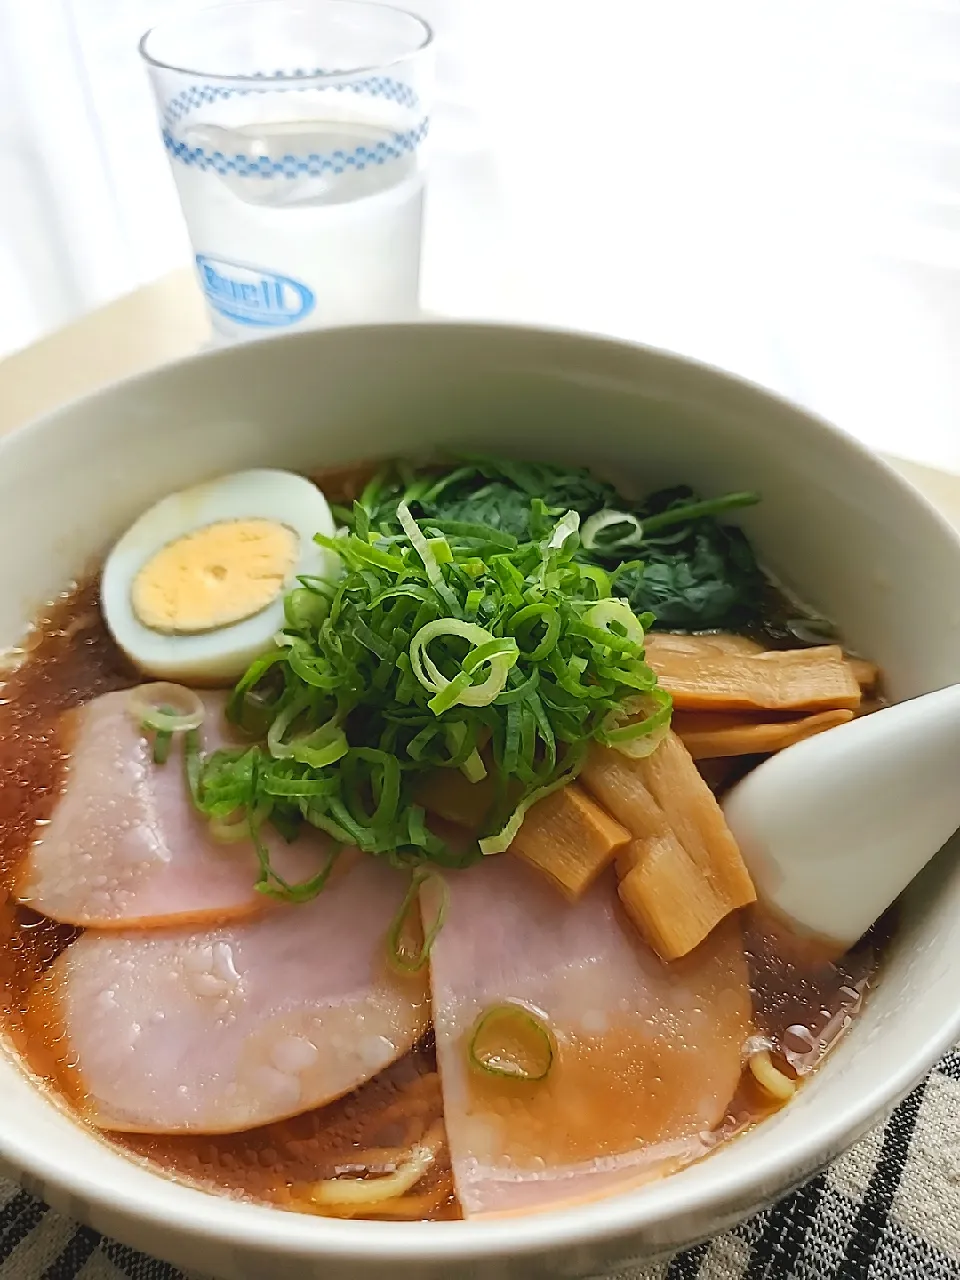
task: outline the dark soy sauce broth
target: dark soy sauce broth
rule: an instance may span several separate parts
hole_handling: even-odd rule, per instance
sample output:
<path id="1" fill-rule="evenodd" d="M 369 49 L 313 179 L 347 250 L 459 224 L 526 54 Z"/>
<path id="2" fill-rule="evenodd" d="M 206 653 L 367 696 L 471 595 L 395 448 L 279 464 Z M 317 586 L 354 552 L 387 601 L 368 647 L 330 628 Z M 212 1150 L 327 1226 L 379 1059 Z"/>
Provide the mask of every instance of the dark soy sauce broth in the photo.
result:
<path id="1" fill-rule="evenodd" d="M 70 1062 L 58 1053 L 56 1028 L 31 1026 L 26 1018 L 28 994 L 58 954 L 80 934 L 17 904 L 13 895 L 18 867 L 27 850 L 35 824 L 47 820 L 63 783 L 70 725 L 60 723 L 61 714 L 101 694 L 136 684 L 138 677 L 114 645 L 101 619 L 95 580 L 61 596 L 41 617 L 26 639 L 21 663 L 0 686 L 0 1023 L 4 1038 L 27 1068 L 60 1099 L 71 1099 Z M 104 1140 L 163 1172 L 213 1192 L 310 1212 L 309 1184 L 340 1174 L 385 1173 L 442 1115 L 442 1098 L 431 1036 L 404 1058 L 354 1093 L 324 1108 L 241 1134 L 208 1136 L 103 1135 Z M 799 1078 L 809 1073 L 856 1013 L 876 972 L 881 936 L 876 930 L 837 963 L 822 962 L 784 945 L 775 925 L 755 911 L 742 916 L 759 1037 L 777 1065 Z M 449 1162 L 445 1151 L 425 1179 L 390 1211 L 372 1215 L 434 1220 L 460 1217 Z M 731 1136 L 776 1108 L 746 1071 L 717 1139 Z M 702 771 L 719 792 L 753 761 L 710 761 Z"/>

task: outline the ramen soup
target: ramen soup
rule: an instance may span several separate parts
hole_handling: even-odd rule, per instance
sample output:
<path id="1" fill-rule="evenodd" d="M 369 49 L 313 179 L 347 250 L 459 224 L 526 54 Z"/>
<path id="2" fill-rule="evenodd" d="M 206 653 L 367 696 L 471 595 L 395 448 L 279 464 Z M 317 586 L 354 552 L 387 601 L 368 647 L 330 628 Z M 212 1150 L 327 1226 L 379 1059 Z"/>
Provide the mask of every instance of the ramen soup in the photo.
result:
<path id="1" fill-rule="evenodd" d="M 8 1043 L 49 1095 L 132 1157 L 204 1189 L 306 1213 L 390 1219 L 443 1219 L 531 1212 L 612 1194 L 680 1169 L 788 1102 L 855 1016 L 876 972 L 876 933 L 840 959 L 766 917 L 716 798 L 761 758 L 877 706 L 877 668 L 846 653 L 829 626 L 775 589 L 729 514 L 759 499 L 752 493 L 703 499 L 681 487 L 631 501 L 583 470 L 469 457 L 446 464 L 392 464 L 306 478 L 266 469 L 228 476 L 161 500 L 118 541 L 99 572 L 53 602 L 9 661 L 0 713 L 3 1020 Z"/>

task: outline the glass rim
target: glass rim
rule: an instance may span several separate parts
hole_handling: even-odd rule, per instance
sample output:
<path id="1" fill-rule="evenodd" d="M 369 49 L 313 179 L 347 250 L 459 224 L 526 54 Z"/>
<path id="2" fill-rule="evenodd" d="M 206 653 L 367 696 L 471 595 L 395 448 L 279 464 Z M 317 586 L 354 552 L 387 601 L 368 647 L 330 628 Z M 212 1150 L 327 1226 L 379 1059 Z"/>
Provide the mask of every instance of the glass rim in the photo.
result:
<path id="1" fill-rule="evenodd" d="M 242 73 L 208 72 L 199 67 L 183 66 L 153 56 L 147 49 L 148 42 L 156 33 L 173 27 L 189 16 L 184 14 L 167 19 L 149 28 L 139 39 L 138 48 L 141 58 L 152 68 L 216 82 L 263 85 L 313 82 L 321 84 L 351 79 L 355 76 L 394 68 L 419 56 L 434 43 L 435 33 L 430 23 L 420 15 L 403 7 L 379 0 L 309 0 L 321 9 L 327 5 L 381 11 L 400 15 L 412 20 L 419 28 L 422 38 L 417 45 L 393 58 L 355 67 L 333 71 L 271 76 Z M 205 7 L 200 13 L 205 14 L 227 10 L 264 9 L 283 6 L 289 0 L 229 0 L 225 3 Z"/>

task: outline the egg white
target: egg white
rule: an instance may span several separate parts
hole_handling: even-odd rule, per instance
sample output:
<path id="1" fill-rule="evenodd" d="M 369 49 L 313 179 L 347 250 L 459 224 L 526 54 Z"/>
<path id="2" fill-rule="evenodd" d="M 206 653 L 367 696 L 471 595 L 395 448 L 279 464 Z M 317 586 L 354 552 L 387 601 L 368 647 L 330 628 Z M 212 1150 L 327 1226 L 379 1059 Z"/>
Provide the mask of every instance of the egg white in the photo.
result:
<path id="1" fill-rule="evenodd" d="M 228 684 L 240 677 L 253 659 L 270 648 L 284 621 L 283 596 L 296 585 L 300 574 L 335 579 L 339 571 L 337 558 L 312 541 L 316 532 L 331 536 L 336 532 L 333 517 L 323 493 L 306 478 L 280 470 L 258 469 L 228 475 L 170 495 L 145 512 L 118 541 L 106 559 L 101 580 L 101 605 L 105 621 L 118 645 L 142 672 L 159 678 L 204 686 Z M 161 634 L 141 624 L 132 607 L 132 585 L 140 569 L 161 549 L 185 535 L 219 521 L 257 518 L 275 521 L 293 530 L 299 538 L 299 554 L 277 599 L 253 617 L 200 634 L 180 635 Z"/>

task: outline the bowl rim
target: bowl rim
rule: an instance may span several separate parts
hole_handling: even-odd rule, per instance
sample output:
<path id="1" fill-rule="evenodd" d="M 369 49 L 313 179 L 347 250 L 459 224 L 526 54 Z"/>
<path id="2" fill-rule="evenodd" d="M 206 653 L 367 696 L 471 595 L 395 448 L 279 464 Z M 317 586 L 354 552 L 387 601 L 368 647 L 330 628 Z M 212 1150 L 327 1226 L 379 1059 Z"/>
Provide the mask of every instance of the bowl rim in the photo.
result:
<path id="1" fill-rule="evenodd" d="M 681 1173 L 579 1205 L 520 1215 L 448 1222 L 400 1223 L 328 1219 L 233 1200 L 176 1182 L 188 1194 L 171 1209 L 145 1192 L 119 1184 L 112 1189 L 0 1128 L 0 1157 L 47 1195 L 50 1190 L 68 1193 L 74 1214 L 81 1204 L 195 1240 L 293 1258 L 320 1258 L 348 1262 L 444 1263 L 544 1254 L 664 1228 L 652 1242 L 651 1254 L 685 1247 L 703 1234 L 682 1224 L 705 1218 L 729 1225 L 768 1202 L 771 1184 L 782 1195 L 841 1154 L 902 1099 L 960 1037 L 960 1004 L 933 1035 L 914 1048 L 900 1069 L 862 1094 L 856 1107 L 826 1117 L 804 1138 L 784 1149 L 773 1144 L 758 1148 L 750 1165 L 712 1188 L 690 1187 Z M 547 338 L 559 349 L 618 352 L 623 359 L 636 352 L 747 389 L 803 418 L 813 440 L 841 444 L 867 472 L 899 489 L 960 558 L 960 532 L 917 486 L 845 429 L 761 384 L 703 361 L 643 343 L 570 327 L 477 320 L 419 318 L 405 321 L 344 326 L 334 330 L 274 335 L 257 340 L 255 346 L 317 342 L 319 333 L 374 333 L 385 339 L 398 331 L 423 330 L 440 338 L 448 329 L 468 337 L 494 334 L 517 343 Z M 199 351 L 115 381 L 16 426 L 0 439 L 0 457 L 27 437 L 57 427 L 77 409 L 123 389 L 131 391 L 197 363 L 230 362 L 243 347 Z M 3 1047 L 11 1066 L 30 1079 L 12 1049 Z M 159 1180 L 175 1182 L 149 1170 Z"/>

